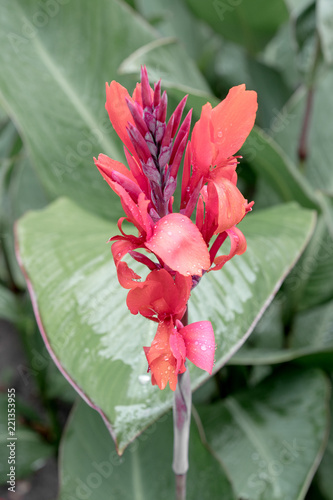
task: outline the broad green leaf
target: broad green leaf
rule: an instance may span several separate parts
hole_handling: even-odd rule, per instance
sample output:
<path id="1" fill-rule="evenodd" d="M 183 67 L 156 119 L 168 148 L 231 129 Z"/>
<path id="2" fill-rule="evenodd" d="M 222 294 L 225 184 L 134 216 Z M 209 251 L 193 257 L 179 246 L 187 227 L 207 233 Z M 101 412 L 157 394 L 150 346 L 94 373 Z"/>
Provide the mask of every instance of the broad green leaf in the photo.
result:
<path id="1" fill-rule="evenodd" d="M 285 283 L 291 309 L 295 311 L 310 308 L 332 299 L 333 297 L 333 240 L 328 229 L 324 217 L 320 216 L 314 232 L 309 244 L 301 258 L 289 275 Z"/>
<path id="2" fill-rule="evenodd" d="M 95 498 L 101 500 L 168 500 L 174 497 L 174 475 L 171 468 L 173 435 L 171 412 L 150 427 L 135 442 L 130 445 L 121 458 L 117 455 L 114 444 L 99 415 L 81 401 L 74 410 L 62 440 L 60 458 L 60 491 L 59 500 L 73 500 L 77 498 Z M 205 447 L 201 441 L 198 430 L 193 422 L 191 426 L 189 452 L 190 466 L 187 479 L 187 500 L 207 499 L 214 500 L 220 498 L 227 500 L 235 500 L 230 484 L 221 465 Z"/>
<path id="3" fill-rule="evenodd" d="M 300 78 L 297 68 L 297 53 L 296 46 L 293 34 L 293 27 L 291 19 L 280 27 L 276 34 L 266 46 L 261 58 L 267 65 L 272 67 L 279 71 L 280 74 L 289 88 L 294 89 L 298 86 Z"/>
<path id="4" fill-rule="evenodd" d="M 324 455 L 317 472 L 316 478 L 320 488 L 320 490 L 324 495 L 325 500 L 333 500 L 333 478 L 332 473 L 333 451 L 333 399 L 331 399 L 330 411 L 331 415 L 331 426 L 330 433 L 328 441 Z"/>
<path id="5" fill-rule="evenodd" d="M 267 181 L 284 201 L 290 201 L 295 200 L 302 205 L 306 207 L 314 208 L 318 206 L 318 202 L 311 187 L 292 161 L 288 157 L 283 149 L 264 131 L 255 126 L 241 150 L 245 158 L 259 175 Z M 276 121 L 272 123 L 272 130 L 282 130 L 295 120 L 293 115 L 283 111 L 276 116 Z"/>
<path id="6" fill-rule="evenodd" d="M 0 64 L 2 69 L 0 77 L 0 100 L 19 128 L 37 172 L 50 196 L 68 195 L 88 209 L 109 216 L 118 209 L 111 204 L 115 198 L 93 164 L 93 157 L 102 152 L 118 160 L 123 158 L 122 148 L 110 123 L 104 107 L 105 99 L 105 82 L 117 78 L 124 86 L 129 83 L 128 78 L 118 78 L 117 70 L 123 60 L 139 47 L 155 39 L 157 33 L 126 4 L 117 0 L 97 0 L 93 2 L 83 2 L 79 0 L 58 0 L 45 4 L 45 8 L 34 0 L 4 0 L 1 7 L 0 30 Z"/>
<path id="7" fill-rule="evenodd" d="M 295 360 L 303 363 L 319 365 L 331 369 L 333 358 L 333 301 L 323 305 L 298 313 L 293 320 L 292 327 L 286 340 L 284 336 L 283 326 L 281 322 L 281 302 L 276 300 L 266 312 L 248 341 L 230 360 L 230 364 L 259 365 L 275 364 Z"/>
<path id="8" fill-rule="evenodd" d="M 15 256 L 14 239 L 14 225 L 16 220 L 28 210 L 42 208 L 48 203 L 48 199 L 41 184 L 26 155 L 24 148 L 18 154 L 9 159 L 9 164 L 3 196 L 1 197 L 2 207 L 2 216 L 0 221 L 2 234 L 3 248 L 6 253 L 9 267 L 11 271 L 11 275 L 16 287 L 25 288 L 25 281 L 19 267 Z"/>
<path id="9" fill-rule="evenodd" d="M 204 26 L 190 11 L 183 0 L 169 0 L 166 2 L 163 0 L 136 0 L 136 8 L 164 37 L 175 37 L 184 45 L 189 56 L 195 60 L 199 59 L 206 46 L 211 38 L 211 30 Z"/>
<path id="10" fill-rule="evenodd" d="M 317 28 L 320 36 L 321 42 L 321 46 L 327 63 L 331 64 L 333 61 L 333 3 L 329 0 L 318 0 L 316 8 L 317 20 Z"/>
<path id="11" fill-rule="evenodd" d="M 14 294 L 4 287 L 5 286 L 0 285 L 0 318 L 5 319 L 12 322 L 16 322 L 19 312 L 19 308 L 18 301 Z"/>
<path id="12" fill-rule="evenodd" d="M 30 282 L 31 295 L 43 337 L 59 367 L 72 384 L 89 403 L 101 412 L 115 437 L 120 451 L 149 424 L 171 407 L 173 394 L 168 388 L 163 391 L 151 386 L 145 357 L 142 346 L 150 345 L 156 330 L 156 324 L 141 317 L 131 316 L 125 304 L 126 292 L 118 283 L 107 239 L 119 231 L 114 225 L 87 213 L 68 200 L 59 200 L 42 211 L 29 213 L 18 222 L 17 231 L 21 260 Z M 222 272 L 210 272 L 193 292 L 190 304 L 190 321 L 209 320 L 213 323 L 217 343 L 216 370 L 220 368 L 242 344 L 303 249 L 312 231 L 314 220 L 313 213 L 292 204 L 249 215 L 241 226 L 248 240 L 248 251 L 241 257 L 237 257 L 227 264 Z M 191 366 L 193 390 L 210 377 L 207 373 Z"/>
<path id="13" fill-rule="evenodd" d="M 206 21 L 215 31 L 231 41 L 244 45 L 251 52 L 256 52 L 263 48 L 268 41 L 272 38 L 277 29 L 288 17 L 288 12 L 283 0 L 271 0 L 269 3 L 264 0 L 253 0 L 249 2 L 237 0 L 227 2 L 223 0 L 209 0 L 205 2 L 198 0 L 186 0 L 187 3 L 198 17 Z"/>
<path id="14" fill-rule="evenodd" d="M 313 107 L 309 124 L 307 149 L 308 155 L 303 167 L 303 172 L 308 181 L 314 189 L 320 189 L 327 193 L 333 194 L 333 179 L 331 165 L 331 160 L 333 153 L 333 146 L 328 117 L 332 116 L 333 110 L 332 90 L 333 80 L 333 70 L 329 69 L 320 75 L 317 82 L 314 95 Z M 298 162 L 298 150 L 300 134 L 305 112 L 307 94 L 305 89 L 300 89 L 289 102 L 285 109 L 285 114 L 291 117 L 280 130 L 273 131 L 273 137 L 275 140 L 296 165 Z"/>
<path id="15" fill-rule="evenodd" d="M 11 440 L 8 431 L 8 423 L 7 421 L 8 409 L 7 390 L 5 394 L 1 393 L 0 397 L 0 472 L 1 482 L 6 483 L 7 478 L 6 476 L 10 471 L 10 465 L 8 462 L 10 451 L 8 444 L 15 443 L 11 448 L 15 456 L 15 474 L 17 479 L 24 477 L 39 469 L 44 465 L 47 458 L 52 454 L 53 450 L 51 446 L 42 440 L 42 439 L 37 433 L 26 427 L 19 422 L 18 414 L 16 414 L 16 427 L 15 434 L 16 440 Z M 16 413 L 18 413 L 18 406 L 16 400 Z"/>
<path id="16" fill-rule="evenodd" d="M 278 71 L 270 65 L 266 65 L 262 60 L 259 60 L 248 53 L 245 48 L 230 42 L 225 42 L 217 52 L 215 60 L 216 83 L 218 94 L 219 95 L 228 93 L 229 88 L 236 85 L 245 84 L 247 89 L 257 91 L 258 100 L 257 124 L 264 128 L 269 127 L 271 123 L 280 113 L 279 111 L 290 97 L 291 92 Z"/>
<path id="17" fill-rule="evenodd" d="M 320 371 L 289 371 L 274 375 L 252 390 L 229 397 L 223 402 L 199 410 L 209 445 L 224 464 L 232 479 L 238 497 L 254 500 L 304 500 L 307 489 L 318 466 L 326 444 L 326 437 L 329 420 L 328 400 L 330 391 L 326 378 Z"/>

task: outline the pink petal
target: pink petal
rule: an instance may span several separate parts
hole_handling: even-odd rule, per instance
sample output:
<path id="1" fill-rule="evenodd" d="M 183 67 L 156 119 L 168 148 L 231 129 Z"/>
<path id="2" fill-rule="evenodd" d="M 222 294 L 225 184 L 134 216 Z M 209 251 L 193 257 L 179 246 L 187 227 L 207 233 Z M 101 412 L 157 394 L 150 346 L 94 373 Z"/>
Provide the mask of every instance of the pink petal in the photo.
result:
<path id="1" fill-rule="evenodd" d="M 144 245 L 162 259 L 167 266 L 183 275 L 202 275 L 202 270 L 207 270 L 210 266 L 210 262 L 209 253 L 206 245 L 199 230 L 188 217 L 178 213 L 172 213 L 160 219 L 154 227 L 154 234 Z"/>
<path id="2" fill-rule="evenodd" d="M 179 334 L 183 337 L 186 349 L 186 357 L 197 366 L 211 374 L 213 369 L 215 352 L 215 341 L 213 327 L 209 321 L 201 321 L 190 324 L 179 330 Z"/>

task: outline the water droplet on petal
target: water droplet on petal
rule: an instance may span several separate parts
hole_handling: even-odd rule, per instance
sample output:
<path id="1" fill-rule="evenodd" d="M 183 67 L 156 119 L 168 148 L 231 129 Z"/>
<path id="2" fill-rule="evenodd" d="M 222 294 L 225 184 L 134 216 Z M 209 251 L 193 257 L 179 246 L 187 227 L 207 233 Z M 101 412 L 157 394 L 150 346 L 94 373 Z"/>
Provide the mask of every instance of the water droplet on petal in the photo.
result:
<path id="1" fill-rule="evenodd" d="M 201 345 L 201 349 L 202 351 L 206 351 L 207 349 L 208 348 L 204 345 Z"/>

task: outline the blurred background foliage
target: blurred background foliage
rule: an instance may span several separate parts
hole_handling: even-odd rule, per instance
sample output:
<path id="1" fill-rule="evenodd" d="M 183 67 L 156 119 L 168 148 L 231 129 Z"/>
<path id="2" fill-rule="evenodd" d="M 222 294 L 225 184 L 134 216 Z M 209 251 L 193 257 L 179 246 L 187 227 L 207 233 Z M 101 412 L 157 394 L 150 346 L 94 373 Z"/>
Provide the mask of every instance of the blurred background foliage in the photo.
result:
<path id="1" fill-rule="evenodd" d="M 215 106 L 232 86 L 243 83 L 258 93 L 259 108 L 255 127 L 241 152 L 239 187 L 248 199 L 255 200 L 254 215 L 262 213 L 249 229 L 250 236 L 272 260 L 286 258 L 279 274 L 286 278 L 273 300 L 271 292 L 249 303 L 248 323 L 238 320 L 239 338 L 231 340 L 230 354 L 253 322 L 257 323 L 250 337 L 225 365 L 226 359 L 217 357 L 217 373 L 210 379 L 197 377 L 191 443 L 191 468 L 188 499 L 242 498 L 252 500 L 333 500 L 332 470 L 333 452 L 330 409 L 333 351 L 333 187 L 332 163 L 333 145 L 333 3 L 329 0 L 152 0 L 39 0 L 3 0 L 1 6 L 0 37 L 0 234 L 1 436 L 7 435 L 7 387 L 17 388 L 18 478 L 29 487 L 16 498 L 34 499 L 33 475 L 53 457 L 59 457 L 59 500 L 79 498 L 120 499 L 173 497 L 170 461 L 170 416 L 152 424 L 169 406 L 168 394 L 158 401 L 161 412 L 137 413 L 138 428 L 134 430 L 128 409 L 119 415 L 119 432 L 125 445 L 149 426 L 118 460 L 112 441 L 99 415 L 82 401 L 75 405 L 64 432 L 64 426 L 77 395 L 51 360 L 39 333 L 23 275 L 15 257 L 14 224 L 25 212 L 48 208 L 23 218 L 19 225 L 21 251 L 25 266 L 34 274 L 37 299 L 45 324 L 55 324 L 58 331 L 49 331 L 50 339 L 67 331 L 69 319 L 60 310 L 52 311 L 52 292 L 43 290 L 43 279 L 56 289 L 58 259 L 65 280 L 78 250 L 94 243 L 85 236 L 88 228 L 106 240 L 116 229 L 114 224 L 122 212 L 119 202 L 97 173 L 92 158 L 102 152 L 124 162 L 121 144 L 108 121 L 104 106 L 104 82 L 114 79 L 133 90 L 141 64 L 146 64 L 152 82 L 161 78 L 169 97 L 169 112 L 186 92 L 196 120 L 207 99 Z M 84 370 L 82 358 L 65 357 L 50 343 L 61 363 L 80 388 Z M 207 303 L 220 295 L 227 312 L 229 304 L 219 283 L 202 288 Z M 120 375 L 117 383 L 100 387 L 101 398 L 117 398 L 123 382 Z M 0 473 L 5 478 L 8 454 L 1 437 Z M 273 234 L 280 218 L 285 246 L 279 249 Z M 267 262 L 256 284 L 263 289 L 271 278 Z M 195 314 L 204 314 L 206 303 L 194 295 Z M 261 219 L 264 229 L 257 241 L 253 235 Z M 114 318 L 124 330 L 121 308 Z M 118 295 L 116 285 L 101 300 Z M 57 493 L 48 489 L 44 498 L 56 498 Z M 90 306 L 100 314 L 98 301 Z M 71 246 L 64 240 L 74 234 Z M 112 305 L 124 302 L 123 294 Z M 69 200 L 52 202 L 65 195 Z M 162 483 L 154 482 L 163 473 Z"/>

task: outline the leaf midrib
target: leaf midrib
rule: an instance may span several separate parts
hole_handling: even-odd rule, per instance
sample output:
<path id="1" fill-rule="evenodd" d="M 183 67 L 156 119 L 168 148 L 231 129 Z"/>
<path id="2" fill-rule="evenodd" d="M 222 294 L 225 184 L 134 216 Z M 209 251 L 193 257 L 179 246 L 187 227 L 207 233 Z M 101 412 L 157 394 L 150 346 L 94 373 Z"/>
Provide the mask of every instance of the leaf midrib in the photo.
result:
<path id="1" fill-rule="evenodd" d="M 45 48 L 37 34 L 31 41 L 35 48 L 37 56 L 39 54 L 41 62 L 42 62 L 59 85 L 59 87 L 67 97 L 70 102 L 87 125 L 90 130 L 100 130 L 100 125 L 93 114 L 91 112 L 85 105 L 83 101 L 78 98 L 79 91 L 76 93 L 69 82 L 62 73 L 60 68 L 50 54 Z M 119 153 L 111 142 L 103 137 L 100 142 L 101 148 L 107 154 L 114 157 L 118 157 Z M 20 4 L 16 3 L 17 9 L 19 10 L 25 22 L 29 23 L 29 20 Z"/>

